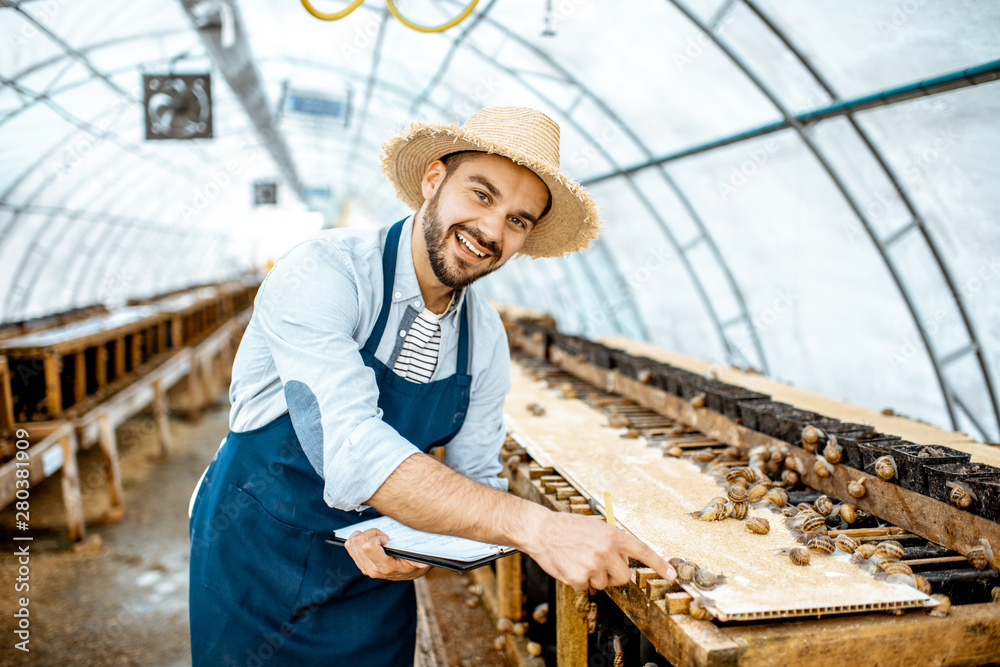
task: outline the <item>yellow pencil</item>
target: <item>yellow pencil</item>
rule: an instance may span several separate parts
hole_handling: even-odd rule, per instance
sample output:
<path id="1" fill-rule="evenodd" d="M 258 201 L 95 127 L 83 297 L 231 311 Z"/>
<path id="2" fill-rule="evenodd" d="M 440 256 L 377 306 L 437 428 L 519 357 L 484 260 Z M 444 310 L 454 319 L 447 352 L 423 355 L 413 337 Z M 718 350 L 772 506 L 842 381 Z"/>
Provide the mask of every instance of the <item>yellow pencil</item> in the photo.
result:
<path id="1" fill-rule="evenodd" d="M 616 524 L 614 517 L 613 507 L 612 502 L 612 498 L 610 492 L 605 492 L 604 497 L 605 512 L 606 522 L 610 525 L 615 526 Z"/>

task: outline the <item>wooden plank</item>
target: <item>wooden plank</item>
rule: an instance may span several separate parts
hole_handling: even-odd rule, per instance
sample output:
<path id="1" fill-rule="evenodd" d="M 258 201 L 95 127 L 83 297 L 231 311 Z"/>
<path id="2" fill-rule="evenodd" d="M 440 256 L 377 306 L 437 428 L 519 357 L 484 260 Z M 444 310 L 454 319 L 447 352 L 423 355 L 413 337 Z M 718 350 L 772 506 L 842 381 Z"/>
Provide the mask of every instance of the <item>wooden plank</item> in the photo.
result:
<path id="1" fill-rule="evenodd" d="M 152 409 L 157 431 L 161 455 L 165 457 L 169 454 L 171 447 L 168 410 L 166 393 L 163 387 L 162 379 L 153 379 L 152 384 L 153 394 Z"/>
<path id="2" fill-rule="evenodd" d="M 98 416 L 99 441 L 104 458 L 108 479 L 108 487 L 112 508 L 120 508 L 123 504 L 123 492 L 116 436 L 114 427 L 106 412 Z"/>
<path id="3" fill-rule="evenodd" d="M 86 355 L 82 350 L 72 355 L 74 363 L 74 404 L 81 401 L 87 396 L 87 380 Z"/>
<path id="4" fill-rule="evenodd" d="M 521 568 L 521 553 L 515 553 L 496 561 L 496 568 L 497 616 L 509 618 L 513 621 L 520 621 L 523 615 L 522 573 Z"/>
<path id="5" fill-rule="evenodd" d="M 14 424 L 13 397 L 10 372 L 6 356 L 0 356 L 0 438 L 11 436 L 15 430 Z"/>
<path id="6" fill-rule="evenodd" d="M 96 380 L 97 388 L 99 392 L 107 386 L 108 380 L 108 351 L 105 343 L 96 347 Z"/>
<path id="7" fill-rule="evenodd" d="M 77 460 L 77 441 L 75 433 L 72 429 L 68 429 L 59 436 L 59 442 L 63 452 L 63 459 L 61 479 L 61 488 L 64 506 L 66 514 L 69 536 L 72 541 L 80 541 L 86 536 L 86 532 Z"/>
<path id="8" fill-rule="evenodd" d="M 789 456 L 798 460 L 803 483 L 835 498 L 850 498 L 847 489 L 848 483 L 861 477 L 868 477 L 866 496 L 850 501 L 858 507 L 922 537 L 964 554 L 984 537 L 993 545 L 1000 545 L 1000 525 L 924 495 L 916 493 L 840 464 L 835 466 L 831 477 L 820 478 L 812 471 L 816 456 L 798 447 L 788 446 Z M 685 423 L 726 444 L 747 448 L 762 445 L 766 447 L 789 444 L 737 424 L 723 415 L 707 409 L 695 409 L 686 401 L 615 373 L 615 389 L 635 401 Z M 606 371 L 553 348 L 550 354 L 554 363 L 582 378 L 604 378 Z M 994 548 L 993 569 L 1000 569 L 1000 548 Z"/>
<path id="9" fill-rule="evenodd" d="M 188 419 L 194 421 L 200 420 L 201 416 L 201 409 L 202 405 L 200 396 L 198 374 L 199 368 L 199 364 L 197 356 L 194 351 L 190 351 L 188 357 L 190 362 L 187 387 L 189 404 Z"/>
<path id="10" fill-rule="evenodd" d="M 717 626 L 708 621 L 697 621 L 684 614 L 669 614 L 664 601 L 650 602 L 642 590 L 633 581 L 623 586 L 610 588 L 605 591 L 655 647 L 659 653 L 677 667 L 737 665 L 738 648 L 735 642 L 721 632 Z"/>
<path id="11" fill-rule="evenodd" d="M 479 584 L 482 590 L 481 597 L 482 602 L 494 617 L 500 617 L 497 613 L 498 606 L 497 589 L 497 581 L 492 569 L 489 565 L 474 569 L 470 572 L 475 583 Z"/>
<path id="12" fill-rule="evenodd" d="M 123 376 L 126 371 L 126 353 L 124 336 L 120 338 L 116 338 L 113 342 L 115 377 L 118 378 Z"/>
<path id="13" fill-rule="evenodd" d="M 132 343 L 130 352 L 131 358 L 132 368 L 137 369 L 142 363 L 142 353 L 143 341 L 141 332 L 137 331 L 132 334 Z"/>
<path id="14" fill-rule="evenodd" d="M 46 353 L 43 359 L 46 390 L 46 405 L 49 418 L 54 419 L 61 417 L 63 411 L 62 406 L 62 394 L 60 376 L 62 364 L 62 358 L 54 353 Z"/>
<path id="15" fill-rule="evenodd" d="M 912 667 L 927 665 L 974 665 L 1000 662 L 1000 604 L 972 604 L 952 607 L 945 618 L 936 618 L 916 611 L 897 616 L 833 617 L 819 620 L 799 621 L 765 625 L 743 625 L 724 628 L 720 631 L 738 645 L 741 665 L 808 665 L 812 667 L 843 667 L 847 665 L 905 665 Z"/>
<path id="16" fill-rule="evenodd" d="M 588 667 L 588 639 L 586 618 L 574 607 L 575 590 L 561 581 L 556 581 L 556 629 L 557 663 L 559 667 Z"/>

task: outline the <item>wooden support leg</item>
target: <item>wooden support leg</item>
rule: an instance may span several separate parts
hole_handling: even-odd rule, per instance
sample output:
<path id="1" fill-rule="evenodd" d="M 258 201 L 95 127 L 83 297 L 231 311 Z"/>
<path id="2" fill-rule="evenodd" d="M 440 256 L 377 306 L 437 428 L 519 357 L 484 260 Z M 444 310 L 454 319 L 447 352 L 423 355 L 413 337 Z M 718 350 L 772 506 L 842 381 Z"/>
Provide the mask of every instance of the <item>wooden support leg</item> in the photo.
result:
<path id="1" fill-rule="evenodd" d="M 95 364 L 96 362 L 96 377 L 97 391 L 100 393 L 107 386 L 108 380 L 108 350 L 106 345 L 102 343 L 96 347 Z"/>
<path id="2" fill-rule="evenodd" d="M 576 609 L 574 605 L 575 590 L 571 587 L 556 580 L 556 610 L 557 664 L 561 667 L 588 667 L 587 631 L 586 619 Z"/>
<path id="3" fill-rule="evenodd" d="M 170 438 L 168 409 L 166 393 L 163 388 L 161 380 L 155 379 L 152 384 L 154 394 L 152 408 L 157 430 L 160 447 L 161 455 L 165 457 L 167 456 L 171 447 Z"/>
<path id="4" fill-rule="evenodd" d="M 213 356 L 208 356 L 201 361 L 200 376 L 203 400 L 202 402 L 203 406 L 209 406 L 213 403 L 215 392 L 214 371 Z"/>
<path id="5" fill-rule="evenodd" d="M 87 381 L 86 356 L 84 351 L 82 349 L 73 355 L 74 363 L 74 404 L 82 401 L 86 396 Z"/>
<path id="6" fill-rule="evenodd" d="M 123 504 L 123 492 L 116 436 L 114 428 L 107 413 L 98 415 L 99 441 L 105 461 L 108 478 L 109 493 L 113 509 L 120 509 Z"/>
<path id="7" fill-rule="evenodd" d="M 519 621 L 523 614 L 523 609 L 521 565 L 521 553 L 515 553 L 497 561 L 496 566 L 497 596 L 497 617 L 508 617 L 513 621 Z"/>
<path id="8" fill-rule="evenodd" d="M 7 359 L 6 357 L 0 356 L 0 438 L 12 436 L 15 430 L 14 425 L 13 395 L 11 381 Z M 9 455 L 5 451 L 4 456 Z"/>
<path id="9" fill-rule="evenodd" d="M 188 395 L 189 403 L 189 409 L 188 416 L 190 420 L 195 421 L 200 420 L 201 414 L 201 408 L 198 375 L 199 371 L 197 358 L 192 350 L 189 354 Z"/>
<path id="10" fill-rule="evenodd" d="M 70 539 L 74 541 L 82 540 L 86 534 L 76 454 L 77 450 L 77 442 L 75 434 L 69 433 L 59 438 L 63 453 L 63 460 L 61 476 L 61 484 L 63 500 L 67 518 L 67 523 Z"/>
<path id="11" fill-rule="evenodd" d="M 46 389 L 46 400 L 48 412 L 48 416 L 53 419 L 59 418 L 62 414 L 62 396 L 60 375 L 62 364 L 62 358 L 58 355 L 50 353 L 44 356 L 44 370 Z"/>
<path id="12" fill-rule="evenodd" d="M 114 374 L 116 379 L 122 377 L 126 371 L 126 351 L 124 338 L 119 338 L 114 341 Z"/>

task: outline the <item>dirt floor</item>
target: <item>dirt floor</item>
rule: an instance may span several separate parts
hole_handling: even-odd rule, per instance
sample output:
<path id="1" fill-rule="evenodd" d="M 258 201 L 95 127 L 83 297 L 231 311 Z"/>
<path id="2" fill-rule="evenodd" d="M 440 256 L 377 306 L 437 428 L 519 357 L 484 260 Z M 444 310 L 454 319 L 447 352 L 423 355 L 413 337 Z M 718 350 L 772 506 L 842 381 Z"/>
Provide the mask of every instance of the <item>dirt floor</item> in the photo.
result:
<path id="1" fill-rule="evenodd" d="M 68 538 L 58 474 L 31 488 L 29 531 L 14 531 L 15 518 L 13 505 L 0 512 L 0 537 L 5 545 L 0 576 L 0 615 L 2 619 L 1 665 L 51 665 L 60 667 L 114 665 L 170 667 L 190 664 L 188 629 L 188 498 L 227 430 L 228 407 L 221 391 L 216 402 L 197 423 L 171 418 L 172 450 L 167 458 L 161 457 L 151 415 L 140 415 L 118 428 L 125 512 L 120 518 L 110 512 L 103 462 L 97 446 L 78 455 L 88 538 L 74 545 Z M 505 665 L 506 661 L 493 647 L 494 632 L 482 606 L 470 607 L 469 579 L 442 572 L 428 581 L 445 641 L 448 667 Z M 18 563 L 13 555 L 15 534 L 30 536 L 30 592 L 15 592 Z M 30 653 L 15 649 L 13 614 L 20 596 L 30 597 Z M 172 397 L 171 405 L 184 405 L 183 397 Z"/>

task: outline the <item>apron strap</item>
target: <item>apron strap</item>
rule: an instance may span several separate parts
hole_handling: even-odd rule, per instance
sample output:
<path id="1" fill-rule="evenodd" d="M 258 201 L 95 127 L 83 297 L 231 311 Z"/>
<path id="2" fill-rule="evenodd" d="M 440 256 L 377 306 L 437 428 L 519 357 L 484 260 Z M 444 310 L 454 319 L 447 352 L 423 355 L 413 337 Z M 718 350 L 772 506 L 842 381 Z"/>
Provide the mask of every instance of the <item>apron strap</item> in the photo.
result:
<path id="1" fill-rule="evenodd" d="M 463 303 L 462 307 L 460 331 L 458 346 L 458 357 L 456 365 L 456 373 L 471 375 L 471 369 L 469 359 L 469 349 L 468 320 L 467 309 L 468 299 L 466 294 L 466 299 Z"/>
<path id="2" fill-rule="evenodd" d="M 362 350 L 373 356 L 383 335 L 390 311 L 398 248 L 404 219 L 394 224 L 388 232 L 382 263 L 383 275 L 383 293 L 382 306 L 374 328 Z"/>

